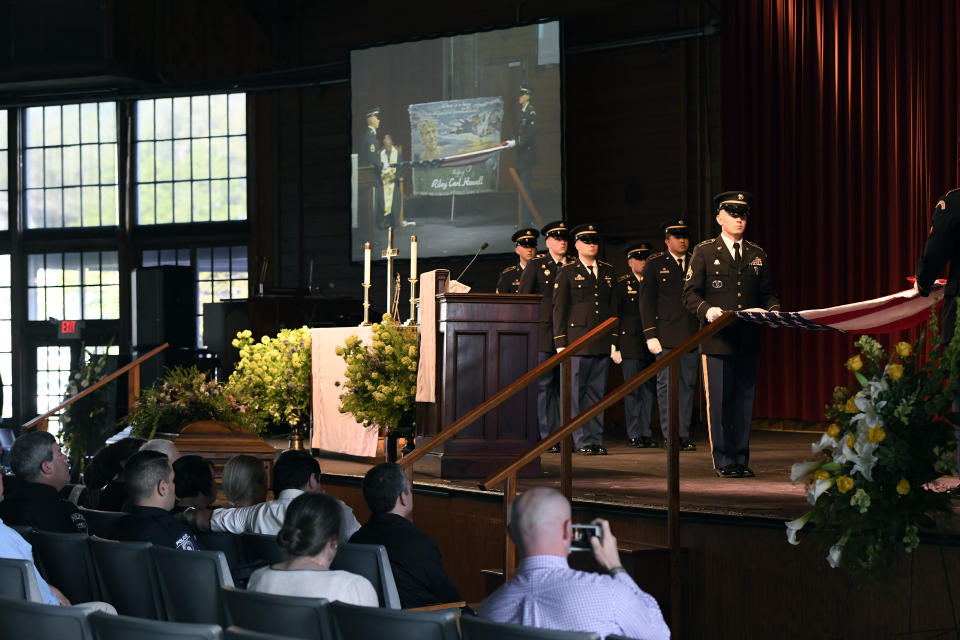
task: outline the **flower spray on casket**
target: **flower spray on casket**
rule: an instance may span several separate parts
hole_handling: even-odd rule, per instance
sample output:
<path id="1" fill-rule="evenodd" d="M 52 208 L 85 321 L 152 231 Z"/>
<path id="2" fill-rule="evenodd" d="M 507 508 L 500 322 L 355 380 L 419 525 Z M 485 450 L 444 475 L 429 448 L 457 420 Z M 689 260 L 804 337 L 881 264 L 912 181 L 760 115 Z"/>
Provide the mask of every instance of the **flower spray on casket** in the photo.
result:
<path id="1" fill-rule="evenodd" d="M 956 446 L 953 425 L 960 417 L 950 411 L 957 384 L 957 358 L 960 353 L 960 329 L 948 345 L 940 345 L 935 311 L 916 343 L 898 342 L 889 355 L 875 338 L 863 335 L 854 343 L 860 352 L 846 360 L 845 367 L 855 375 L 858 385 L 836 388 L 825 414 L 830 423 L 828 429 L 811 447 L 816 459 L 792 465 L 791 481 L 807 481 L 807 499 L 814 507 L 804 516 L 786 523 L 788 542 L 799 545 L 799 533 L 809 521 L 815 525 L 807 534 L 828 549 L 827 560 L 832 567 L 842 567 L 854 573 L 879 573 L 891 567 L 903 552 L 911 553 L 919 544 L 919 530 L 936 528 L 940 521 L 952 517 L 951 492 L 936 486 L 936 479 L 956 471 Z M 925 334 L 929 335 L 931 347 L 927 358 L 922 357 Z"/>

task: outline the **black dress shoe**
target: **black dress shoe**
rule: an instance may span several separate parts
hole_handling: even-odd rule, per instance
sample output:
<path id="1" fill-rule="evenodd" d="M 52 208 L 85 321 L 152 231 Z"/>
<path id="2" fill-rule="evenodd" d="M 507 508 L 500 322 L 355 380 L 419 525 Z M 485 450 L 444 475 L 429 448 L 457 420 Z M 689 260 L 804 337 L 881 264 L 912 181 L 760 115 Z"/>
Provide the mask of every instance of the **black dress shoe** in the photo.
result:
<path id="1" fill-rule="evenodd" d="M 576 453 L 584 455 L 594 455 L 594 450 L 592 446 L 588 445 L 579 448 L 575 450 Z"/>
<path id="2" fill-rule="evenodd" d="M 733 464 L 729 464 L 719 468 L 715 470 L 717 476 L 724 478 L 733 478 L 740 477 L 738 473 L 739 469 L 737 465 Z"/>
<path id="3" fill-rule="evenodd" d="M 738 477 L 745 478 L 750 478 L 755 477 L 755 473 L 748 467 L 744 465 L 738 465 Z"/>
<path id="4" fill-rule="evenodd" d="M 680 439 L 680 451 L 696 451 L 697 447 L 695 443 L 690 439 Z"/>
<path id="5" fill-rule="evenodd" d="M 653 448 L 657 446 L 650 437 L 643 436 L 638 438 L 634 438 L 629 441 L 631 445 L 637 448 Z"/>
<path id="6" fill-rule="evenodd" d="M 594 455 L 606 455 L 608 454 L 607 450 L 603 446 L 597 445 L 593 445 L 592 448 Z"/>
<path id="7" fill-rule="evenodd" d="M 550 447 L 547 451 L 547 453 L 560 453 L 561 451 L 561 445 L 558 443 Z"/>

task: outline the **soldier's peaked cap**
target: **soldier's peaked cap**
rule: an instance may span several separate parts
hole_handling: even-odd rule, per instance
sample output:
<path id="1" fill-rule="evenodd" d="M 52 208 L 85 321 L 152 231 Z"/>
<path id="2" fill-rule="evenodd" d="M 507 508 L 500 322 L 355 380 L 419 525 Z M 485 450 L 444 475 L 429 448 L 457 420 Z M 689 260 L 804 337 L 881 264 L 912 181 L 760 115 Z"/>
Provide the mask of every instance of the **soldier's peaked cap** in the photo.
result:
<path id="1" fill-rule="evenodd" d="M 631 258 L 641 260 L 645 260 L 652 251 L 652 247 L 649 243 L 642 242 L 629 245 L 624 252 L 625 256 L 629 259 Z"/>
<path id="2" fill-rule="evenodd" d="M 726 191 L 716 194 L 713 199 L 714 210 L 718 212 L 721 208 L 725 208 L 729 205 L 728 211 L 742 211 L 749 212 L 752 207 L 754 201 L 754 197 L 752 193 L 744 191 Z"/>
<path id="3" fill-rule="evenodd" d="M 535 248 L 537 245 L 537 239 L 541 233 L 537 230 L 532 228 L 525 228 L 517 231 L 512 235 L 511 240 L 519 246 L 530 247 Z"/>
<path id="4" fill-rule="evenodd" d="M 572 229 L 571 233 L 575 240 L 586 240 L 588 239 L 599 240 L 600 236 L 596 226 L 592 224 L 582 224 Z"/>
<path id="5" fill-rule="evenodd" d="M 568 238 L 570 233 L 569 228 L 563 220 L 557 220 L 559 221 L 554 221 L 547 224 L 541 228 L 541 232 L 544 237 L 552 237 L 564 239 Z"/>

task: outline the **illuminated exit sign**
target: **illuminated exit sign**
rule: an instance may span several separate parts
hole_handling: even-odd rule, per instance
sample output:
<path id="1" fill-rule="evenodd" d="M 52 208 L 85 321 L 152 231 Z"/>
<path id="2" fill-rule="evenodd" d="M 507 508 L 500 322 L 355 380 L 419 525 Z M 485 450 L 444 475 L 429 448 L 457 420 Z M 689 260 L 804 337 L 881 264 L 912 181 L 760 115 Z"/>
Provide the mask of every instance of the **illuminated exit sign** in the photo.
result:
<path id="1" fill-rule="evenodd" d="M 62 320 L 58 322 L 58 338 L 63 339 L 80 339 L 83 326 L 83 322 L 75 320 Z"/>

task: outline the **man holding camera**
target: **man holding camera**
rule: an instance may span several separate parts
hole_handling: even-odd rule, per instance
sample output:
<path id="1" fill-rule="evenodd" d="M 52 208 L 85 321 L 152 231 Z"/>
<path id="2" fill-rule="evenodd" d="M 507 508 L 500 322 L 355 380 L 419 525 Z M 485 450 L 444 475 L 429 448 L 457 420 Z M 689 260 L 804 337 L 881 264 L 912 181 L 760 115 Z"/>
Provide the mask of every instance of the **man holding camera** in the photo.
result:
<path id="1" fill-rule="evenodd" d="M 606 520 L 596 519 L 592 523 L 600 528 L 601 535 L 590 539 L 594 557 L 606 574 L 575 571 L 568 566 L 567 558 L 573 539 L 570 504 L 561 493 L 549 487 L 536 487 L 521 494 L 510 506 L 509 534 L 516 544 L 521 561 L 517 573 L 513 579 L 499 588 L 481 604 L 478 616 L 492 621 L 568 631 L 594 632 L 604 637 L 614 634 L 642 640 L 669 639 L 670 633 L 655 599 L 641 590 L 622 566 L 616 541 Z"/>

